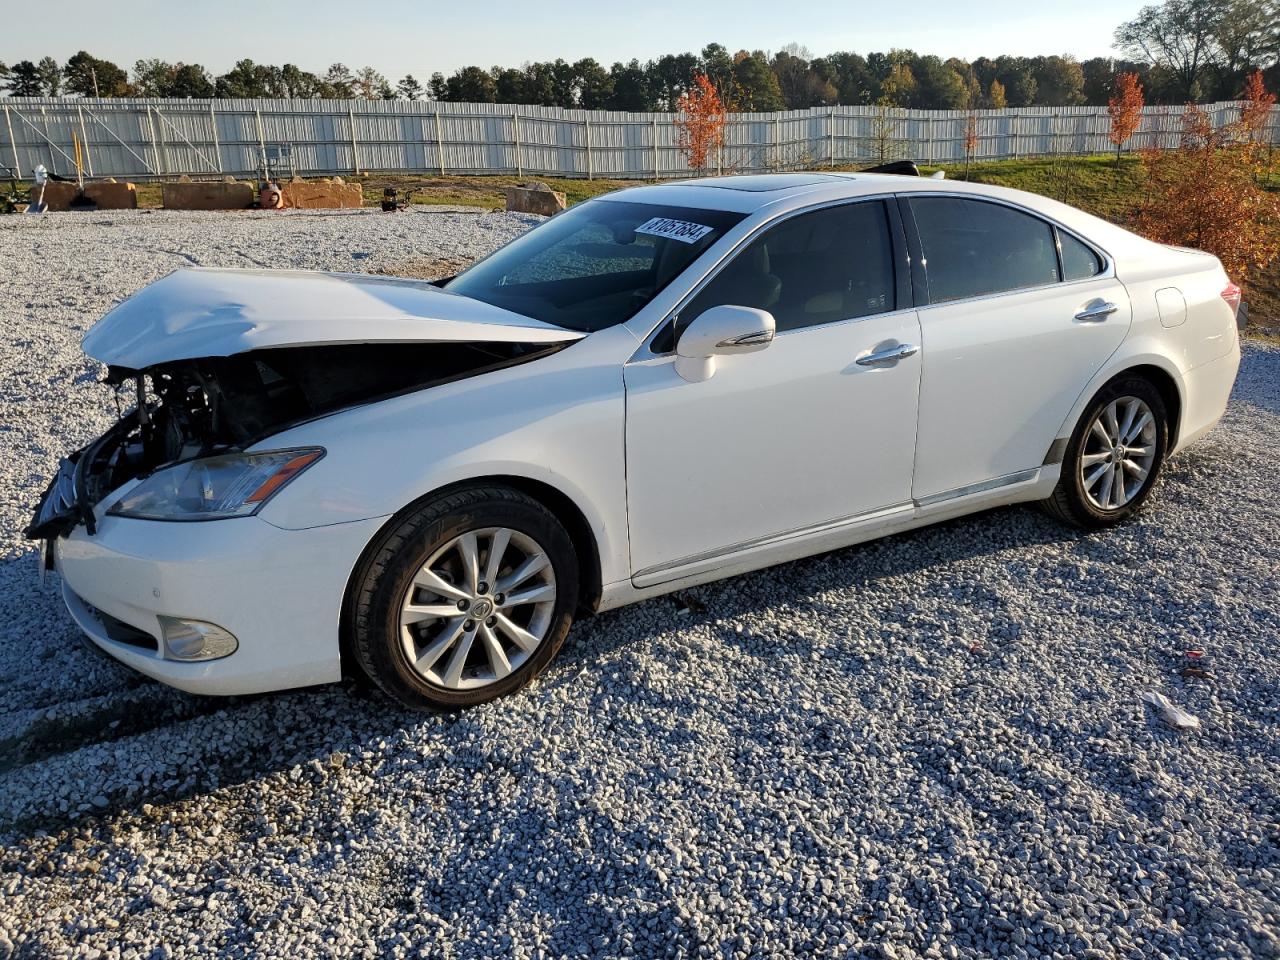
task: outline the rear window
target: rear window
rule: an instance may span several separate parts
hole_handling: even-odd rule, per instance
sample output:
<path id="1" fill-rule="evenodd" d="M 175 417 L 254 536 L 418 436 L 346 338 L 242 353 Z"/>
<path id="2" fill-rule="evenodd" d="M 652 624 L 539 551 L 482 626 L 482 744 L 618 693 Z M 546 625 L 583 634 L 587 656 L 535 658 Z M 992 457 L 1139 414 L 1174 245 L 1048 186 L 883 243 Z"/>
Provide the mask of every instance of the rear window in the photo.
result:
<path id="1" fill-rule="evenodd" d="M 445 285 L 445 289 L 554 325 L 585 332 L 606 328 L 628 320 L 745 215 L 731 212 L 618 201 L 591 201 L 570 209 L 520 237 Z"/>

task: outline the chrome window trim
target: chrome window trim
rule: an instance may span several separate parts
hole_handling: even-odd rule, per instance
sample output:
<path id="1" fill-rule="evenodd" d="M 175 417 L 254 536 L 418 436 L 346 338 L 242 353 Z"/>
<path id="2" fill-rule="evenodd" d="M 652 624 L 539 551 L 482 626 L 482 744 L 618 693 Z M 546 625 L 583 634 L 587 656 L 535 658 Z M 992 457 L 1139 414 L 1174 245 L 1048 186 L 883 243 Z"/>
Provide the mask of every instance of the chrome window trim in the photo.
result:
<path id="1" fill-rule="evenodd" d="M 739 251 L 765 231 L 794 217 L 830 208 L 874 201 L 891 202 L 896 196 L 890 192 L 851 197 L 844 197 L 778 213 L 761 222 L 710 265 L 707 271 L 675 306 L 660 318 L 644 337 L 639 348 L 630 359 L 629 363 L 674 356 L 674 351 L 656 352 L 652 350 L 652 343 L 668 322 L 679 316 L 681 310 L 705 288 L 727 265 Z M 777 332 L 778 337 L 801 331 L 884 316 L 911 308 L 896 308 L 891 311 L 830 321 Z"/>
<path id="2" fill-rule="evenodd" d="M 1061 280 L 1029 287 L 1021 287 L 965 298 L 920 304 L 881 313 L 811 325 L 778 332 L 777 337 L 801 331 L 909 311 L 923 311 L 938 307 L 969 303 L 1013 295 L 1116 278 L 1114 258 L 1102 247 L 1049 215 L 1006 199 L 955 191 L 932 190 L 872 193 L 852 198 L 843 197 L 778 213 L 764 220 L 722 254 L 672 309 L 659 318 L 643 338 L 639 347 L 627 363 L 674 356 L 674 350 L 659 353 L 652 350 L 652 343 L 667 322 L 678 316 L 681 310 L 711 282 L 740 250 L 767 229 L 794 217 L 828 208 L 862 202 L 879 201 L 886 202 L 919 198 L 945 197 L 1000 205 L 1034 218 L 1054 229 L 1055 248 L 1059 247 L 1057 231 L 1065 232 L 1099 256 L 1104 267 L 1097 275 L 1077 280 Z M 927 279 L 927 261 L 922 264 Z M 911 227 L 919 237 L 919 231 L 913 223 Z M 1059 249 L 1059 270 L 1063 270 Z"/>
<path id="3" fill-rule="evenodd" d="M 1115 269 L 1114 260 L 1108 252 L 1055 219 L 1038 211 L 1004 199 L 952 191 L 911 191 L 897 195 L 902 199 L 909 201 L 913 199 L 948 198 L 1000 205 L 1024 214 L 1040 221 L 1054 230 L 1054 243 L 1057 253 L 1060 275 L 1063 270 L 1061 252 L 1056 231 L 1061 231 L 1077 240 L 1101 258 L 1103 269 L 1093 276 L 1076 280 L 1059 279 L 1053 282 L 1015 288 L 967 297 L 934 302 L 931 297 L 928 303 L 917 305 L 916 309 L 922 311 L 937 307 L 945 307 L 1054 288 L 1063 287 L 1106 279 L 1115 279 Z M 920 239 L 923 254 L 923 238 L 918 226 L 913 223 L 913 228 Z M 925 273 L 927 289 L 928 266 L 926 256 L 922 262 Z"/>

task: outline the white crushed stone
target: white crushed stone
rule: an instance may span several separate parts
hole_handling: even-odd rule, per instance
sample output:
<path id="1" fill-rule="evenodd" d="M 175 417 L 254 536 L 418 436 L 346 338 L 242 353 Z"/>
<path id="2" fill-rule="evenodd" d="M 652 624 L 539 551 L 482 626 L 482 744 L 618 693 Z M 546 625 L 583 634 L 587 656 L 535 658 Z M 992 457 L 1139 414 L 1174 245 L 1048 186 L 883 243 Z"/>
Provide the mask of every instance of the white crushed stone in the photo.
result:
<path id="1" fill-rule="evenodd" d="M 472 260 L 535 221 L 505 214 L 176 214 L 156 213 L 0 217 L 0 538 L 0 956 L 229 956 L 811 956 L 950 957 L 1275 956 L 1280 949 L 1280 483 L 1280 350 L 1249 346 L 1228 417 L 1210 437 L 1172 461 L 1150 510 L 1123 529 L 1083 536 L 1024 508 L 997 511 L 698 589 L 692 605 L 661 598 L 579 624 L 546 676 L 523 694 L 453 717 L 411 715 L 352 685 L 225 701 L 192 697 L 144 680 L 81 645 L 52 584 L 35 586 L 33 550 L 19 534 L 58 457 L 108 426 L 113 406 L 77 339 L 108 306 L 179 265 L 216 265 L 378 270 L 416 259 Z M 1171 731 L 1139 698 L 1154 689 L 1201 719 L 1200 731 Z M 1212 681 L 1178 676 L 1196 646 Z"/>

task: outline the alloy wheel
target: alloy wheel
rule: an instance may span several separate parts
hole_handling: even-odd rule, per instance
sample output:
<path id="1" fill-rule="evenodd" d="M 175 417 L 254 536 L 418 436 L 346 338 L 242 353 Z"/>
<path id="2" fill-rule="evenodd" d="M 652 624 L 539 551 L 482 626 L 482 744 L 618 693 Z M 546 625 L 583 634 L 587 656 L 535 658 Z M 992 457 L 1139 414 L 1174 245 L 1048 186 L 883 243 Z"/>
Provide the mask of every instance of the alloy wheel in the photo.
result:
<path id="1" fill-rule="evenodd" d="M 1155 462 L 1157 443 L 1156 419 L 1149 405 L 1138 397 L 1126 396 L 1110 401 L 1095 416 L 1086 434 L 1079 465 L 1081 485 L 1090 504 L 1101 511 L 1117 511 L 1132 501 L 1144 488 Z"/>
<path id="2" fill-rule="evenodd" d="M 471 690 L 502 680 L 523 665 L 543 642 L 552 625 L 557 593 L 554 570 L 547 551 L 527 535 L 503 526 L 464 532 L 434 552 L 413 577 L 401 604 L 400 645 L 412 668 L 429 683 L 454 691 Z"/>

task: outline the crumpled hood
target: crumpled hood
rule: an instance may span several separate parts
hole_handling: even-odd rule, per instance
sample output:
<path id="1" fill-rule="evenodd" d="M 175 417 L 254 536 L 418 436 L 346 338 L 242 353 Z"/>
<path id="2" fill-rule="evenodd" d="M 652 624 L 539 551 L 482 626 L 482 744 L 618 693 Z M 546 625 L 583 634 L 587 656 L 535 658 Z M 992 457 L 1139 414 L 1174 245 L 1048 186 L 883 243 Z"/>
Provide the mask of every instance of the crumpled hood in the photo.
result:
<path id="1" fill-rule="evenodd" d="M 365 275 L 300 271 L 212 269 L 181 269 L 148 286 L 107 313 L 81 340 L 85 354 L 105 363 L 134 370 L 179 360 L 229 356 L 257 349 L 334 344 L 455 342 L 562 343 L 582 338 L 586 334 L 550 325 L 461 295 L 451 294 L 427 282 Z"/>

